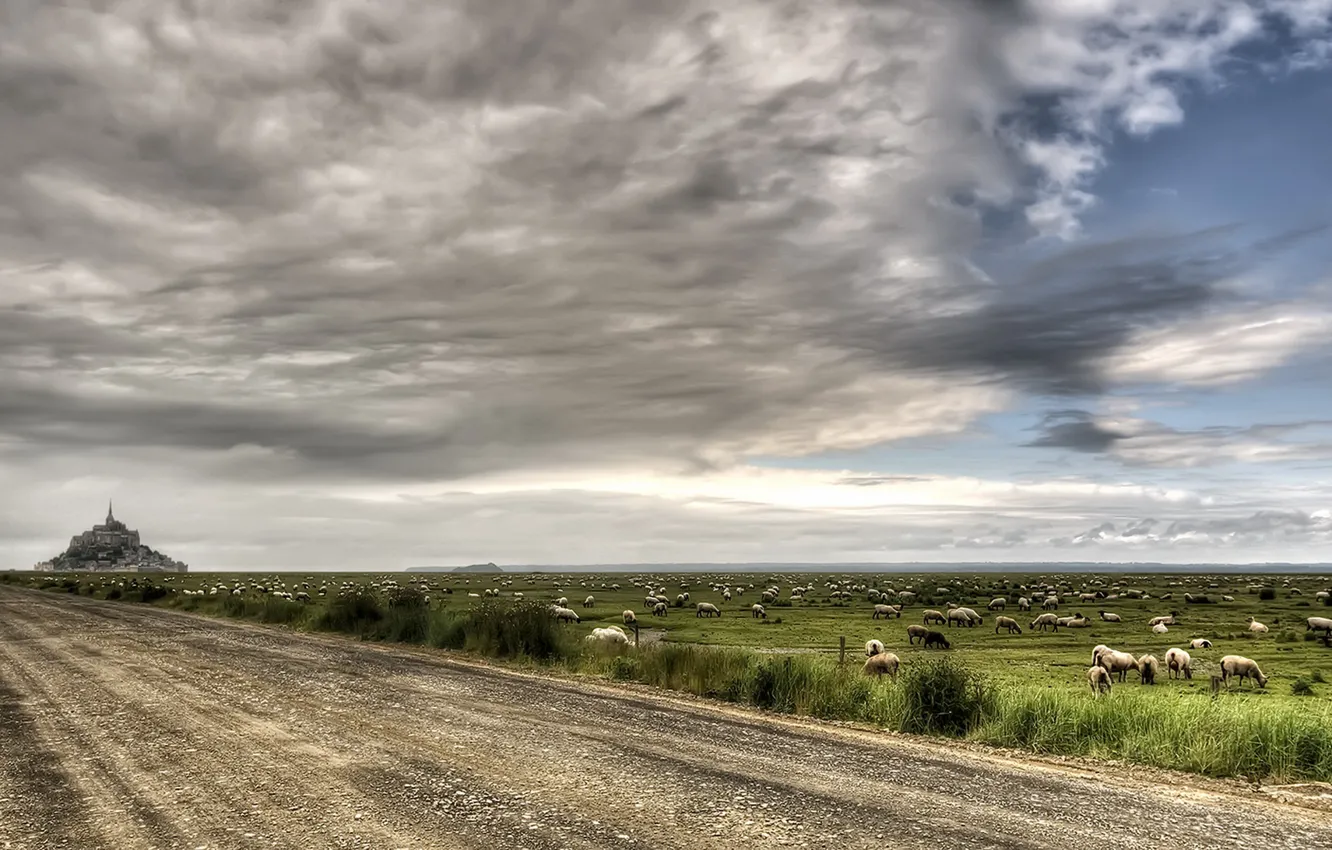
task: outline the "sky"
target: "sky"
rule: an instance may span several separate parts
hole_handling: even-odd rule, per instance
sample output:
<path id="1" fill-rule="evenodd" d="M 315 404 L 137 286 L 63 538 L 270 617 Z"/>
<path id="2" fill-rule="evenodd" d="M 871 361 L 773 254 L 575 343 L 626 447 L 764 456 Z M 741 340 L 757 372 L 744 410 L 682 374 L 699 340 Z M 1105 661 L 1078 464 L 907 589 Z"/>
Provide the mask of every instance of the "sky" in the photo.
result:
<path id="1" fill-rule="evenodd" d="M 57 3 L 0 0 L 0 568 L 24 568 L 57 554 L 115 499 L 117 516 L 190 569 L 396 569 L 413 565 L 785 562 L 1130 561 L 1238 563 L 1332 559 L 1332 0 L 623 0 L 352 0 Z"/>

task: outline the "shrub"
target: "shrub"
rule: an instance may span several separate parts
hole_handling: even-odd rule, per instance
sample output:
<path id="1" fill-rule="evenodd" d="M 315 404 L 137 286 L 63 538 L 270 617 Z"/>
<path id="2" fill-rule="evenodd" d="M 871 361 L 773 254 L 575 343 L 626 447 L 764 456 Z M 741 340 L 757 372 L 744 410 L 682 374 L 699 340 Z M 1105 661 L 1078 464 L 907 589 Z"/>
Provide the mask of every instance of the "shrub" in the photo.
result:
<path id="1" fill-rule="evenodd" d="M 122 590 L 116 586 L 106 592 L 105 600 L 118 600 L 122 598 Z"/>
<path id="2" fill-rule="evenodd" d="M 1311 676 L 1311 681 L 1315 683 L 1326 683 L 1326 678 L 1321 670 L 1315 670 Z"/>
<path id="3" fill-rule="evenodd" d="M 266 623 L 282 623 L 287 624 L 295 622 L 303 617 L 306 609 L 303 604 L 277 597 L 268 596 L 263 599 L 262 604 L 257 613 L 260 621 Z"/>
<path id="4" fill-rule="evenodd" d="M 429 613 L 423 601 L 418 604 L 391 604 L 376 630 L 376 636 L 385 640 L 403 643 L 425 643 L 429 637 L 431 625 Z"/>
<path id="5" fill-rule="evenodd" d="M 1259 599 L 1263 601 L 1270 601 L 1275 599 L 1276 595 L 1275 590 L 1269 587 L 1260 588 L 1259 595 Z"/>
<path id="6" fill-rule="evenodd" d="M 362 636 L 368 636 L 375 627 L 383 618 L 384 614 L 375 595 L 366 588 L 358 586 L 340 591 L 315 621 L 315 628 L 326 631 L 340 632 Z"/>
<path id="7" fill-rule="evenodd" d="M 912 733 L 957 736 L 965 735 L 980 723 L 992 699 L 992 693 L 983 676 L 951 656 L 940 656 L 927 659 L 922 658 L 905 667 L 900 683 L 905 702 L 900 731 Z"/>
<path id="8" fill-rule="evenodd" d="M 1277 634 L 1275 641 L 1277 643 L 1294 643 L 1298 642 L 1302 639 L 1301 636 L 1294 631 L 1287 629 Z"/>
<path id="9" fill-rule="evenodd" d="M 540 661 L 554 661 L 574 654 L 571 640 L 561 625 L 555 621 L 546 605 L 533 601 L 506 604 L 491 600 L 478 605 L 465 615 L 462 627 L 465 637 L 464 649 L 497 658 L 529 658 Z"/>
<path id="10" fill-rule="evenodd" d="M 623 681 L 629 681 L 636 680 L 640 673 L 640 663 L 637 657 L 626 655 L 620 655 L 613 658 L 610 667 L 610 674 L 612 679 Z"/>
<path id="11" fill-rule="evenodd" d="M 1313 688 L 1309 680 L 1299 676 L 1291 685 L 1291 693 L 1296 696 L 1309 695 L 1313 693 Z"/>

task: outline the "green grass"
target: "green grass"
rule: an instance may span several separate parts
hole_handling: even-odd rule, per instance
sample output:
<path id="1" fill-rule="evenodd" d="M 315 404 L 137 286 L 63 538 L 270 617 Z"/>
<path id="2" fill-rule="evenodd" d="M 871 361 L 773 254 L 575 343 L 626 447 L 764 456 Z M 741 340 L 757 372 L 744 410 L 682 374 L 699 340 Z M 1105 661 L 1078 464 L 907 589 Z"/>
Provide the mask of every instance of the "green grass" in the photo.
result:
<path id="1" fill-rule="evenodd" d="M 1313 593 L 1330 585 L 1327 576 L 1045 574 L 1039 581 L 1118 598 L 1063 602 L 1058 614 L 1083 613 L 1094 619 L 1089 629 L 1034 633 L 1014 603 L 1037 575 L 949 574 L 892 575 L 828 574 L 634 576 L 630 575 L 301 575 L 69 576 L 0 574 L 0 581 L 166 606 L 367 639 L 422 644 L 630 681 L 777 712 L 860 722 L 893 730 L 952 736 L 1034 752 L 1112 758 L 1221 776 L 1332 780 L 1332 689 L 1319 687 L 1332 673 L 1332 651 L 1303 630 L 1305 617 L 1329 613 Z M 1105 698 L 1093 698 L 1084 676 L 1094 644 L 1102 643 L 1139 655 L 1187 645 L 1191 638 L 1208 638 L 1214 648 L 1193 650 L 1194 679 L 1169 681 L 1163 668 L 1155 687 L 1140 685 L 1134 672 Z M 907 643 L 905 631 L 928 608 L 942 609 L 951 603 L 972 606 L 987 618 L 983 627 L 943 627 L 954 649 L 928 652 Z M 1235 688 L 1212 696 L 1210 678 L 1225 653 L 1256 659 L 1270 679 L 1267 689 Z M 645 646 L 597 648 L 581 640 L 593 627 L 619 623 L 624 609 L 636 611 Z M 832 592 L 859 585 L 917 592 L 902 619 L 874 620 L 867 589 L 839 599 Z M 860 673 L 866 639 L 879 638 L 904 661 L 898 682 L 874 680 Z M 988 601 L 1001 596 L 1024 630 L 1021 635 L 995 634 Z M 749 609 L 770 582 L 783 588 L 765 620 L 751 618 Z M 643 600 L 648 583 L 672 601 L 666 618 L 652 617 Z M 549 617 L 548 606 L 564 596 L 583 621 L 562 626 Z M 1179 623 L 1162 636 L 1146 628 L 1148 618 L 1177 610 Z M 251 584 L 310 596 L 309 601 L 288 601 L 250 588 Z M 692 605 L 707 601 L 721 607 L 721 618 L 695 618 Z M 1268 635 L 1252 636 L 1247 629 L 1250 616 L 1270 625 Z M 207 592 L 220 582 L 246 588 L 239 594 Z M 1098 610 L 1117 612 L 1123 623 L 1101 622 Z M 790 600 L 790 588 L 810 585 L 804 600 Z M 1213 600 L 1208 604 L 1186 604 L 1185 592 Z M 712 584 L 724 584 L 736 594 L 727 602 Z M 691 600 L 676 608 L 676 595 L 688 591 Z M 838 663 L 841 638 L 846 642 L 846 663 Z"/>

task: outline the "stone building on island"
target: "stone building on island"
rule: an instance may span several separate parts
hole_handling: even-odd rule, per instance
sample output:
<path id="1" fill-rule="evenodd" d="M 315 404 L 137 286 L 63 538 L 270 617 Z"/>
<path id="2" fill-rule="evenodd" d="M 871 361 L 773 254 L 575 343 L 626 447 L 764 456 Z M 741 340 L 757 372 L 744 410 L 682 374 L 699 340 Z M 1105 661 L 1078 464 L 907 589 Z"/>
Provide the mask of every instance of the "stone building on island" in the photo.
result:
<path id="1" fill-rule="evenodd" d="M 187 572 L 187 565 L 172 559 L 142 544 L 139 532 L 128 528 L 126 524 L 116 519 L 110 504 L 105 522 L 72 537 L 67 550 L 51 560 L 36 565 L 35 570 L 52 572 L 87 571 Z"/>

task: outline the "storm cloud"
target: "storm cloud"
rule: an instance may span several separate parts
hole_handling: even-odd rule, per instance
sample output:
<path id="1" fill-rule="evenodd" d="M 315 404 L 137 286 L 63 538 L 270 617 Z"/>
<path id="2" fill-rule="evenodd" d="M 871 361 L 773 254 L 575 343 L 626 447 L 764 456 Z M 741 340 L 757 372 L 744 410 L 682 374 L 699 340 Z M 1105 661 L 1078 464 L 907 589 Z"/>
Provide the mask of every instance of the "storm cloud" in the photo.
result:
<path id="1" fill-rule="evenodd" d="M 121 478 L 131 456 L 165 479 L 292 489 L 317 483 L 391 490 L 550 470 L 696 476 L 733 468 L 756 456 L 793 458 L 963 432 L 1027 394 L 1093 396 L 1151 380 L 1153 335 L 1261 308 L 1231 284 L 1318 230 L 1267 234 L 1245 227 L 1072 243 L 1108 138 L 1118 129 L 1140 135 L 1179 121 L 1173 85 L 1213 80 L 1232 49 L 1266 26 L 1242 4 L 1203 1 L 1188 15 L 1140 2 L 1114 37 L 1096 37 L 1111 11 L 1058 2 L 714 3 L 497 0 L 442 4 L 238 0 L 218 7 L 166 2 L 100 4 L 87 8 L 6 0 L 0 10 L 0 456 L 6 480 L 50 488 L 56 467 Z M 992 277 L 972 262 L 995 215 L 1015 221 L 1016 239 L 1056 238 L 1037 258 Z M 1052 420 L 1033 444 L 1113 452 L 1122 438 L 1088 418 Z M 938 532 L 937 545 L 1028 539 L 1007 526 L 982 525 L 984 533 Z M 1284 3 L 1300 39 L 1319 36 L 1303 4 Z M 890 469 L 843 476 L 856 487 L 897 479 Z"/>

